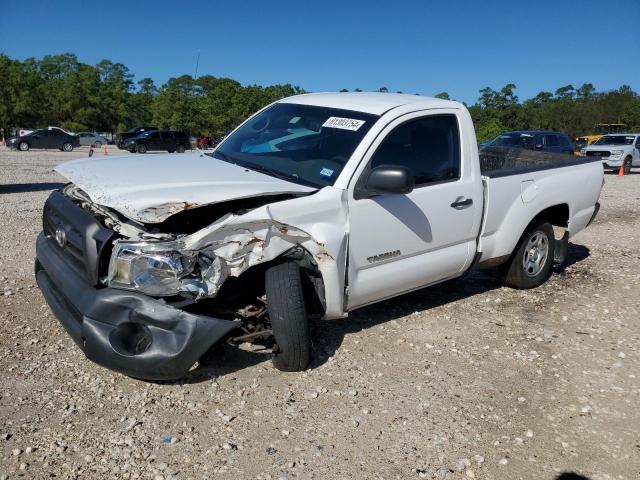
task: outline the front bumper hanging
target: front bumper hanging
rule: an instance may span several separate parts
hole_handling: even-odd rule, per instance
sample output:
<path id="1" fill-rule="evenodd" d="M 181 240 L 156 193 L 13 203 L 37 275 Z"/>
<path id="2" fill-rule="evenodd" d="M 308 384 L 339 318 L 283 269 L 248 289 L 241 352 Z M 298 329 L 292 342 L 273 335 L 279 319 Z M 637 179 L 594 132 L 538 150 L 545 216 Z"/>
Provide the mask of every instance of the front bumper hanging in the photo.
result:
<path id="1" fill-rule="evenodd" d="M 200 357 L 214 344 L 238 326 L 237 322 L 189 313 L 173 307 L 163 301 L 136 293 L 109 288 L 96 288 L 88 284 L 66 259 L 63 250 L 58 247 L 54 238 L 41 233 L 37 239 L 35 272 L 38 285 L 51 309 L 78 346 L 82 349 L 87 358 L 103 366 L 136 378 L 152 380 L 168 380 L 183 377 Z"/>

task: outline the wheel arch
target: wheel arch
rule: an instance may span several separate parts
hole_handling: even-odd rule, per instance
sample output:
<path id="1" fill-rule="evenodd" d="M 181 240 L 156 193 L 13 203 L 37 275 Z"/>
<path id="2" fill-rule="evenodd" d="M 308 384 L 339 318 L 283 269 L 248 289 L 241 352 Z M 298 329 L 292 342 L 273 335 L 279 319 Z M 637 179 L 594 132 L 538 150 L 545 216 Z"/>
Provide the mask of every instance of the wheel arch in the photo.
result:
<path id="1" fill-rule="evenodd" d="M 479 266 L 482 268 L 490 268 L 499 266 L 509 261 L 517 249 L 525 235 L 532 226 L 545 220 L 555 227 L 565 229 L 569 229 L 570 215 L 570 206 L 566 203 L 558 203 L 544 208 L 534 215 L 530 221 L 523 226 L 519 228 L 520 233 L 516 236 L 514 235 L 515 240 L 512 239 L 508 248 L 501 248 L 501 253 L 487 260 L 480 261 Z"/>
<path id="2" fill-rule="evenodd" d="M 309 250 L 300 245 L 296 245 L 284 252 L 274 259 L 253 265 L 236 277 L 229 277 L 222 285 L 215 300 L 224 302 L 236 291 L 247 292 L 251 298 L 265 294 L 265 273 L 271 267 L 286 262 L 294 262 L 298 264 L 301 270 L 304 296 L 308 312 L 312 316 L 320 318 L 324 317 L 327 310 L 325 286 L 325 279 L 317 261 Z"/>

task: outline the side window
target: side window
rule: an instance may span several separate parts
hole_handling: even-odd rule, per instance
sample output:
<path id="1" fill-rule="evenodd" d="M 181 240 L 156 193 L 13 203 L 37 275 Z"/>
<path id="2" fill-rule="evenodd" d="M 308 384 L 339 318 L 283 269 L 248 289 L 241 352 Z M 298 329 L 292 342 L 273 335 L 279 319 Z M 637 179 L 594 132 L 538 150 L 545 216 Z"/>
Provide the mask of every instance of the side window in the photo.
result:
<path id="1" fill-rule="evenodd" d="M 149 134 L 148 139 L 152 140 L 156 140 L 160 139 L 160 133 L 156 131 Z"/>
<path id="2" fill-rule="evenodd" d="M 639 149 L 640 149 L 640 136 L 636 138 L 635 147 Z"/>
<path id="3" fill-rule="evenodd" d="M 171 141 L 174 139 L 173 136 L 172 132 L 168 131 L 166 132 L 162 132 L 161 135 L 164 141 Z"/>
<path id="4" fill-rule="evenodd" d="M 559 136 L 558 137 L 560 141 L 560 145 L 564 147 L 571 147 L 571 143 L 567 137 L 563 135 Z"/>
<path id="5" fill-rule="evenodd" d="M 555 147 L 559 146 L 558 137 L 555 135 L 547 134 L 549 135 L 545 135 L 545 142 L 546 146 L 551 147 Z"/>
<path id="6" fill-rule="evenodd" d="M 398 165 L 406 167 L 412 172 L 416 187 L 439 181 L 450 180 L 459 178 L 460 172 L 460 145 L 457 118 L 453 115 L 439 115 L 409 121 L 395 128 L 381 143 L 371 159 L 370 168 L 374 168 L 382 165 Z"/>

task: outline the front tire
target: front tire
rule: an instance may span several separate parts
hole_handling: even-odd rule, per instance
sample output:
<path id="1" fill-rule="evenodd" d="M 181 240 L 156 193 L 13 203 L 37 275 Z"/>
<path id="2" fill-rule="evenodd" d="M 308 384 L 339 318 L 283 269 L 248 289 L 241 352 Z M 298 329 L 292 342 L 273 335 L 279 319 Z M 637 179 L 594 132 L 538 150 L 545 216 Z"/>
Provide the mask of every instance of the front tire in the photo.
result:
<path id="1" fill-rule="evenodd" d="M 510 287 L 520 289 L 527 289 L 534 288 L 542 284 L 549 278 L 553 262 L 555 246 L 555 239 L 552 225 L 544 220 L 533 225 L 526 231 L 508 262 L 502 268 L 504 284 Z"/>
<path id="2" fill-rule="evenodd" d="M 147 149 L 145 145 L 137 145 L 136 150 L 137 153 L 143 154 L 147 152 Z"/>
<path id="3" fill-rule="evenodd" d="M 623 165 L 623 170 L 625 175 L 629 175 L 631 173 L 632 163 L 632 158 L 633 157 L 629 156 L 625 158 Z"/>
<path id="4" fill-rule="evenodd" d="M 67 142 L 62 145 L 62 150 L 65 152 L 70 152 L 73 150 L 73 146 L 71 143 Z"/>
<path id="5" fill-rule="evenodd" d="M 269 268 L 266 272 L 266 283 L 267 307 L 271 324 L 277 347 L 273 359 L 274 366 L 279 370 L 289 372 L 302 371 L 306 369 L 310 361 L 311 353 L 311 345 L 308 318 L 304 298 L 300 268 L 296 262 L 285 262 Z"/>
<path id="6" fill-rule="evenodd" d="M 18 147 L 20 151 L 27 151 L 30 149 L 30 145 L 26 142 L 22 141 L 24 142 L 20 142 Z"/>

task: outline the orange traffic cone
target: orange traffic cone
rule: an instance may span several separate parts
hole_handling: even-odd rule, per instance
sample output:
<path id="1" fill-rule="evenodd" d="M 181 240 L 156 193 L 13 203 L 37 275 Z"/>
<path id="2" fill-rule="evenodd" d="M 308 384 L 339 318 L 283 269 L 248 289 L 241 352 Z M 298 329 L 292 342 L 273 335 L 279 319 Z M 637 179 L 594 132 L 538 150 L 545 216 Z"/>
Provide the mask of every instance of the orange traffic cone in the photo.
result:
<path id="1" fill-rule="evenodd" d="M 103 155 L 108 155 L 107 147 L 105 146 L 104 145 L 102 151 Z"/>
<path id="2" fill-rule="evenodd" d="M 622 177 L 625 176 L 624 169 L 624 165 L 625 164 L 621 165 L 618 173 L 618 176 Z"/>

